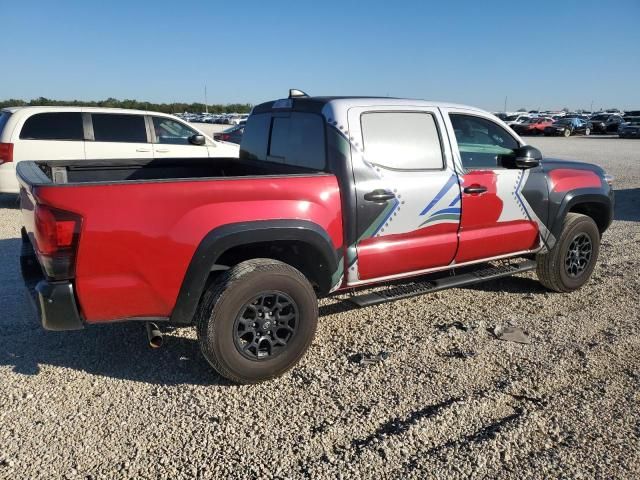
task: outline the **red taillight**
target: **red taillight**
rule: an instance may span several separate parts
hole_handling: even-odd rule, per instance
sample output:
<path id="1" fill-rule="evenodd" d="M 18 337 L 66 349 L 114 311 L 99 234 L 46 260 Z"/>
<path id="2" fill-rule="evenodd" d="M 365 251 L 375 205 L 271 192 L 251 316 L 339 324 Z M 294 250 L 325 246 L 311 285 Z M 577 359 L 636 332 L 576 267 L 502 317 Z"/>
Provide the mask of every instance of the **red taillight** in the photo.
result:
<path id="1" fill-rule="evenodd" d="M 13 149 L 14 145 L 11 143 L 0 143 L 0 164 L 5 163 L 12 162 L 13 160 Z"/>
<path id="2" fill-rule="evenodd" d="M 38 256 L 47 275 L 54 279 L 68 279 L 74 276 L 75 269 L 75 256 L 79 239 L 82 218 L 74 213 L 51 208 L 43 205 L 35 205 L 35 244 Z"/>
<path id="3" fill-rule="evenodd" d="M 230 139 L 230 135 L 228 134 L 222 134 L 221 136 L 221 140 L 224 141 L 228 141 Z"/>

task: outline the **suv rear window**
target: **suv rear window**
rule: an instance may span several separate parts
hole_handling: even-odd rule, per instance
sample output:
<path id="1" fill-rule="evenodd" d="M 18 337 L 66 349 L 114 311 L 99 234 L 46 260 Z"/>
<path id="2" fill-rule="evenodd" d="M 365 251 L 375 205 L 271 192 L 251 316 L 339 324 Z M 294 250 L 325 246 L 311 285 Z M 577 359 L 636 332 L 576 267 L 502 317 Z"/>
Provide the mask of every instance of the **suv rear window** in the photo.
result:
<path id="1" fill-rule="evenodd" d="M 108 142 L 143 143 L 147 143 L 147 136 L 144 116 L 140 115 L 124 114 L 92 114 L 92 118 L 95 141 Z"/>
<path id="2" fill-rule="evenodd" d="M 265 161 L 319 170 L 323 170 L 326 165 L 324 122 L 320 115 L 310 113 L 292 112 L 288 114 L 282 115 L 278 114 L 274 116 L 270 113 L 258 114 L 250 116 L 247 122 L 241 144 L 240 158 Z"/>
<path id="3" fill-rule="evenodd" d="M 11 115 L 11 112 L 7 111 L 0 111 L 0 134 L 1 134 L 8 120 Z"/>
<path id="4" fill-rule="evenodd" d="M 45 140 L 84 140 L 84 134 L 82 116 L 80 112 L 53 112 L 36 114 L 28 118 L 23 125 L 20 135 L 20 139 Z"/>

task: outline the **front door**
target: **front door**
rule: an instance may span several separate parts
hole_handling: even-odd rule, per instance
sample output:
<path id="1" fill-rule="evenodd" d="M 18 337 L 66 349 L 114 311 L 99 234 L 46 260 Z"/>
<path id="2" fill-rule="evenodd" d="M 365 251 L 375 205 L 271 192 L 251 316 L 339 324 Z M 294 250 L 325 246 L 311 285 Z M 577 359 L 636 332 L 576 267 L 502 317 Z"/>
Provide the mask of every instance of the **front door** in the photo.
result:
<path id="1" fill-rule="evenodd" d="M 197 158 L 208 157 L 209 153 L 207 145 L 197 145 L 191 144 L 189 138 L 199 133 L 181 122 L 165 117 L 153 117 L 152 119 L 152 129 L 154 141 L 153 146 L 154 154 L 154 158 Z"/>
<path id="2" fill-rule="evenodd" d="M 475 112 L 448 110 L 449 124 L 454 152 L 459 163 L 462 192 L 462 207 L 458 249 L 455 259 L 456 264 L 502 256 L 534 249 L 539 243 L 539 229 L 534 210 L 530 206 L 523 193 L 530 171 L 503 167 L 502 158 L 513 156 L 514 150 L 521 145 L 508 131 L 494 121 Z"/>
<path id="3" fill-rule="evenodd" d="M 434 108 L 386 106 L 378 110 L 374 107 L 349 109 L 348 117 L 356 191 L 357 217 L 357 231 L 356 258 L 350 264 L 348 270 L 348 283 L 353 285 L 376 279 L 392 278 L 447 265 L 453 261 L 458 243 L 457 235 L 460 216 L 460 190 L 449 147 L 443 134 L 444 126 L 440 112 Z"/>

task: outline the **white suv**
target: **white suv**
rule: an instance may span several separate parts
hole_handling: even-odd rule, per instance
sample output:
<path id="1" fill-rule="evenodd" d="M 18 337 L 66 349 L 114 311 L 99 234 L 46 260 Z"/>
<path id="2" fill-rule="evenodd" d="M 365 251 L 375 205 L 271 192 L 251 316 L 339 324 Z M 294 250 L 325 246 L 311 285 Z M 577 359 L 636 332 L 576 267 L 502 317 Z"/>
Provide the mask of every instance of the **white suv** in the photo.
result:
<path id="1" fill-rule="evenodd" d="M 121 109 L 82 107 L 15 107 L 0 110 L 0 193 L 18 193 L 19 189 L 15 173 L 15 163 L 24 160 L 136 159 L 214 157 L 239 157 L 239 146 L 231 143 L 216 141 L 177 117 L 163 113 Z"/>

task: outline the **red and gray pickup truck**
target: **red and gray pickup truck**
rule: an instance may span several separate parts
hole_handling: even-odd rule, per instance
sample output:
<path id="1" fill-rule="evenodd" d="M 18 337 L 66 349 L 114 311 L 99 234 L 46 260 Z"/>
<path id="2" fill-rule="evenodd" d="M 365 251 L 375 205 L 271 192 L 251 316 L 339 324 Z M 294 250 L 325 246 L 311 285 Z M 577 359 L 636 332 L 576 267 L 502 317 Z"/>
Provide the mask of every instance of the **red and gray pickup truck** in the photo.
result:
<path id="1" fill-rule="evenodd" d="M 379 98 L 312 97 L 294 91 L 289 97 L 255 106 L 246 126 L 239 159 L 181 159 L 21 162 L 18 167 L 21 206 L 24 222 L 21 264 L 26 283 L 33 287 L 43 326 L 51 330 L 79 329 L 89 325 L 130 320 L 196 327 L 203 355 L 220 374 L 236 382 L 251 383 L 278 376 L 296 364 L 312 342 L 318 317 L 317 299 L 336 293 L 351 293 L 350 301 L 365 306 L 536 269 L 540 282 L 553 291 L 568 292 L 585 285 L 594 269 L 602 234 L 612 222 L 613 200 L 611 180 L 601 168 L 589 164 L 545 159 L 496 117 L 472 107 L 415 100 Z M 371 293 L 358 290 L 383 283 L 392 285 Z"/>

